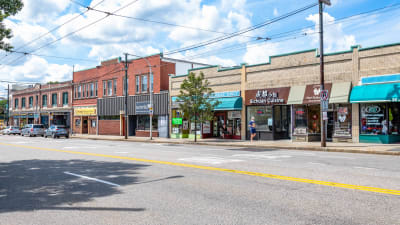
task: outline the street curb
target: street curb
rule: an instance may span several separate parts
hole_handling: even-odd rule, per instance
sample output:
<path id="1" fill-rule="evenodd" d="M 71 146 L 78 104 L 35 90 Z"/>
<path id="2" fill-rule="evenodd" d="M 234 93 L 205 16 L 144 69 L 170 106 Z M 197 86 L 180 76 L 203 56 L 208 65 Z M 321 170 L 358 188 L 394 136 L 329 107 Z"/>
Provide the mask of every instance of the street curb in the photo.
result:
<path id="1" fill-rule="evenodd" d="M 254 145 L 248 145 L 229 143 L 209 143 L 205 142 L 183 141 L 177 141 L 155 140 L 146 140 L 120 139 L 107 139 L 99 137 L 87 137 L 71 136 L 70 138 L 90 140 L 116 141 L 138 142 L 143 143 L 154 143 L 177 144 L 201 145 L 213 146 L 217 146 L 238 147 L 252 148 L 273 149 L 287 149 L 291 150 L 314 151 L 334 152 L 353 153 L 370 154 L 385 155 L 389 155 L 400 156 L 400 152 L 377 151 L 373 150 L 368 150 L 348 149 L 332 147 L 318 147 L 312 146 L 308 147 L 290 146 L 276 146 Z"/>

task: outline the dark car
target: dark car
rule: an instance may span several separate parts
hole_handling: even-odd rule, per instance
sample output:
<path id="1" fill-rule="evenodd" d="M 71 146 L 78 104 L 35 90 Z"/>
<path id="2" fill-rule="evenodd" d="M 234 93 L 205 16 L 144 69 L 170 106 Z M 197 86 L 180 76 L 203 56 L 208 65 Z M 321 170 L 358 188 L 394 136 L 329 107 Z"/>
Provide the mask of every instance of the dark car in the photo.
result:
<path id="1" fill-rule="evenodd" d="M 58 138 L 62 136 L 66 138 L 69 138 L 69 133 L 66 126 L 62 125 L 52 125 L 47 129 L 45 131 L 44 136 L 46 139 L 49 135 L 50 136 L 54 138 Z"/>
<path id="2" fill-rule="evenodd" d="M 28 124 L 26 125 L 25 125 L 21 132 L 21 135 L 26 136 L 24 135 L 29 135 L 30 137 L 35 136 L 43 136 L 44 134 L 45 126 L 41 124 Z"/>

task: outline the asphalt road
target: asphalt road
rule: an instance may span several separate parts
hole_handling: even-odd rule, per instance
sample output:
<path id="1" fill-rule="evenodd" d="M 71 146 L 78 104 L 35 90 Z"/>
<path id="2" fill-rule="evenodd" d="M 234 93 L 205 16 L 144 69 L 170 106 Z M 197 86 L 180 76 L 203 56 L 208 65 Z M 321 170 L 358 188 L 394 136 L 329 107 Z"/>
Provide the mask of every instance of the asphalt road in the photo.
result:
<path id="1" fill-rule="evenodd" d="M 39 137 L 0 136 L 0 224 L 12 225 L 79 224 L 269 224 L 295 225 L 310 224 L 361 224 L 382 224 L 395 225 L 400 224 L 400 157 L 376 155 L 285 150 L 254 149 L 189 145 L 180 145 L 68 139 L 47 139 Z"/>

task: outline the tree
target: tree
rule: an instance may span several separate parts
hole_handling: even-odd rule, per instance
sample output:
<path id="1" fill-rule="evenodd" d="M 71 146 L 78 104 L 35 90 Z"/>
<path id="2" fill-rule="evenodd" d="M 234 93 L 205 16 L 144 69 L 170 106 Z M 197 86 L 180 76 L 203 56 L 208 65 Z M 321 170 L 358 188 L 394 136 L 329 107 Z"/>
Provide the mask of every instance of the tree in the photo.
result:
<path id="1" fill-rule="evenodd" d="M 11 29 L 5 27 L 5 26 L 3 21 L 8 17 L 15 14 L 22 9 L 23 5 L 22 1 L 20 0 L 0 0 L 0 49 L 7 51 L 9 51 L 13 48 L 10 44 L 5 42 L 4 39 L 9 39 L 12 37 L 12 33 Z"/>
<path id="2" fill-rule="evenodd" d="M 194 73 L 190 73 L 186 79 L 182 82 L 180 89 L 180 93 L 177 99 L 181 102 L 180 109 L 187 117 L 190 121 L 194 121 L 195 125 L 195 143 L 197 140 L 197 124 L 212 120 L 213 116 L 213 110 L 220 102 L 212 100 L 210 97 L 214 92 L 209 86 L 208 80 L 204 78 L 204 74 L 201 72 L 199 76 L 196 76 Z"/>

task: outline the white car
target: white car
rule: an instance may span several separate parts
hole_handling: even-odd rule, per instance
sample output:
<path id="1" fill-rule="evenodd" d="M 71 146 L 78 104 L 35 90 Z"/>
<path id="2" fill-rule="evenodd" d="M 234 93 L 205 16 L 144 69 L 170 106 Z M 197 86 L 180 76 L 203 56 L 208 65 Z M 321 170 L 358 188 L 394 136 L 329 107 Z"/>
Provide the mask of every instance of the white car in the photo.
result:
<path id="1" fill-rule="evenodd" d="M 11 126 L 6 127 L 3 131 L 2 129 L 2 132 L 5 135 L 9 135 L 13 134 L 14 135 L 18 134 L 19 136 L 21 133 L 21 129 L 20 131 L 19 127 Z"/>

